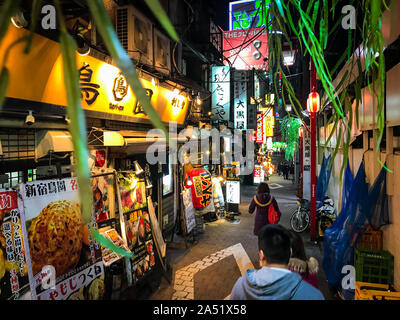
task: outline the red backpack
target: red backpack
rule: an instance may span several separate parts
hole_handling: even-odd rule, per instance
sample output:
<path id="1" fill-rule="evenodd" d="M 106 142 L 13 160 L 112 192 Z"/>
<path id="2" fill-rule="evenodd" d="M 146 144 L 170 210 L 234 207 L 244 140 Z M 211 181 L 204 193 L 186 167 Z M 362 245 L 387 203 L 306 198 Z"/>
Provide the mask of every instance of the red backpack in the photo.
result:
<path id="1" fill-rule="evenodd" d="M 280 218 L 278 213 L 275 209 L 274 205 L 272 203 L 269 205 L 268 210 L 268 220 L 270 224 L 277 224 L 279 222 Z M 272 196 L 271 198 L 271 202 L 272 202 L 273 198 Z"/>
<path id="2" fill-rule="evenodd" d="M 263 204 L 259 203 L 255 195 L 254 198 L 254 199 L 257 204 L 262 207 L 264 207 L 268 206 L 268 215 L 267 217 L 270 224 L 276 224 L 280 221 L 280 217 L 278 213 L 275 209 L 274 204 L 273 206 L 272 202 L 274 198 L 271 196 L 270 200 L 265 204 Z"/>

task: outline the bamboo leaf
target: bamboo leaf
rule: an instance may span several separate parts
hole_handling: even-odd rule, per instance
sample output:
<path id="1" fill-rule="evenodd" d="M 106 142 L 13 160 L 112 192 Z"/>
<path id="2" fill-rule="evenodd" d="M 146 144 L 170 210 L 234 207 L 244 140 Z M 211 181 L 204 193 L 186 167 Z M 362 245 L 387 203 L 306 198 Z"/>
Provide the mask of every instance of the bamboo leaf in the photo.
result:
<path id="1" fill-rule="evenodd" d="M 122 256 L 130 258 L 134 258 L 134 257 L 133 253 L 126 250 L 117 246 L 110 240 L 104 236 L 99 233 L 99 231 L 94 228 L 90 228 L 90 231 L 94 239 L 98 242 L 103 246 L 109 249 Z"/>
<path id="2" fill-rule="evenodd" d="M 281 0 L 276 0 L 275 2 L 279 11 L 279 12 L 282 17 L 286 16 L 284 14 L 283 6 Z"/>
<path id="3" fill-rule="evenodd" d="M 32 44 L 33 36 L 37 26 L 37 24 L 39 20 L 39 16 L 41 12 L 42 4 L 42 0 L 34 0 L 32 4 L 31 23 L 30 32 L 27 41 L 25 49 L 25 53 L 29 53 Z"/>
<path id="4" fill-rule="evenodd" d="M 61 49 L 63 64 L 64 83 L 66 88 L 68 105 L 67 110 L 68 116 L 71 120 L 68 127 L 72 137 L 74 152 L 74 156 L 77 172 L 77 177 L 79 188 L 79 193 L 81 201 L 81 207 L 82 217 L 85 224 L 92 223 L 93 205 L 92 201 L 93 197 L 88 195 L 92 194 L 90 177 L 91 179 L 91 175 L 88 163 L 89 155 L 87 147 L 87 141 L 86 122 L 85 115 L 81 106 L 81 93 L 79 83 L 79 74 L 76 62 L 76 53 L 77 47 L 75 41 L 68 33 L 61 31 L 60 38 Z"/>
<path id="5" fill-rule="evenodd" d="M 163 131 L 168 144 L 169 142 L 169 134 L 160 117 L 151 104 L 150 100 L 138 77 L 135 66 L 131 59 L 122 46 L 107 13 L 101 0 L 95 0 L 87 2 L 91 13 L 95 21 L 97 27 L 108 50 L 116 65 L 121 71 L 125 77 L 128 83 L 131 87 L 134 93 L 153 125 L 157 128 Z"/>
<path id="6" fill-rule="evenodd" d="M 168 33 L 172 39 L 178 42 L 179 42 L 179 38 L 176 32 L 167 15 L 158 0 L 145 0 L 146 3 L 157 18 L 164 28 Z"/>

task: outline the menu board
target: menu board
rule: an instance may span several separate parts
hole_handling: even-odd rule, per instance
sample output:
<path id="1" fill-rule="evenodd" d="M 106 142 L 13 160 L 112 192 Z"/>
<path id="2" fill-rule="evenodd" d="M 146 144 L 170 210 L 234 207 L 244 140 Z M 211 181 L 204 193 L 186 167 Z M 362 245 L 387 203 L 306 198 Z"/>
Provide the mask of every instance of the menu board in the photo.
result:
<path id="1" fill-rule="evenodd" d="M 227 180 L 226 183 L 226 193 L 227 203 L 239 204 L 240 202 L 240 181 L 236 180 Z"/>
<path id="2" fill-rule="evenodd" d="M 35 300 L 100 299 L 104 293 L 104 282 L 103 278 L 104 270 L 100 245 L 90 236 L 89 225 L 85 225 L 82 220 L 78 190 L 78 184 L 76 178 L 66 178 L 59 180 L 47 180 L 31 182 L 19 185 L 19 191 L 23 200 L 24 212 L 21 216 L 22 225 L 27 236 L 23 239 L 26 249 L 28 273 L 32 297 Z M 96 227 L 96 217 L 93 213 L 91 226 Z"/>
<path id="3" fill-rule="evenodd" d="M 182 196 L 184 208 L 185 218 L 186 229 L 186 233 L 188 234 L 193 230 L 196 225 L 195 216 L 195 210 L 192 202 L 191 191 L 190 189 L 184 189 L 186 190 L 182 191 Z"/>
<path id="4" fill-rule="evenodd" d="M 145 276 L 155 265 L 154 244 L 151 228 L 150 219 L 147 208 L 143 208 L 124 214 L 124 219 L 123 223 L 124 227 L 124 236 L 128 246 L 129 250 L 133 253 L 134 257 L 128 260 L 127 266 L 128 282 L 129 285 L 135 284 L 139 280 Z"/>
<path id="5" fill-rule="evenodd" d="M 114 172 L 106 175 L 96 176 L 91 179 L 93 195 L 93 204 L 97 222 L 101 222 L 115 217 L 115 192 L 114 188 L 115 184 L 115 177 Z"/>
<path id="6" fill-rule="evenodd" d="M 129 252 L 129 248 L 127 246 L 125 242 L 121 237 L 116 230 L 114 228 L 101 232 L 101 234 L 110 240 L 117 246 Z M 113 262 L 117 261 L 122 258 L 122 256 L 111 250 L 102 246 L 101 248 L 102 250 L 102 256 L 103 262 L 105 266 L 110 266 Z"/>
<path id="7" fill-rule="evenodd" d="M 145 187 L 145 182 L 141 180 L 132 172 L 118 172 L 119 189 L 122 208 L 122 212 L 125 213 L 138 209 L 146 207 L 147 203 Z"/>
<path id="8" fill-rule="evenodd" d="M 12 300 L 19 299 L 23 294 L 29 290 L 29 283 L 25 255 L 25 250 L 23 240 L 24 237 L 22 228 L 19 208 L 22 207 L 16 191 L 8 191 L 0 190 L 0 300 Z"/>

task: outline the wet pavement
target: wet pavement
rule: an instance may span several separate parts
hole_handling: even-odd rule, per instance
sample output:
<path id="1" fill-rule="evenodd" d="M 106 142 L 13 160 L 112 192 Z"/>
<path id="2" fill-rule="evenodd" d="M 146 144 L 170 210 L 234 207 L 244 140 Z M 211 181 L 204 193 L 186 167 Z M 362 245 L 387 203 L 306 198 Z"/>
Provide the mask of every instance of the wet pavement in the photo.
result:
<path id="1" fill-rule="evenodd" d="M 224 219 L 204 224 L 203 233 L 195 235 L 195 243 L 188 242 L 188 248 L 185 247 L 185 243 L 181 237 L 174 235 L 173 242 L 167 245 L 167 256 L 168 262 L 172 269 L 172 280 L 169 284 L 165 277 L 161 277 L 157 288 L 146 298 L 153 300 L 218 300 L 227 299 L 235 282 L 246 270 L 259 267 L 257 236 L 253 236 L 254 215 L 248 214 L 248 206 L 256 191 L 257 186 L 241 185 L 241 203 L 239 207 L 240 215 L 236 217 L 240 219 L 239 223 L 232 223 Z M 291 214 L 296 208 L 296 198 L 297 185 L 278 176 L 272 176 L 268 182 L 272 194 L 276 199 L 282 213 L 280 224 L 288 228 Z M 325 275 L 322 266 L 322 242 L 317 244 L 310 241 L 309 232 L 305 231 L 302 235 L 305 244 L 307 257 L 313 256 L 319 261 L 320 267 L 318 272 L 320 289 L 326 299 L 335 299 L 328 287 Z"/>

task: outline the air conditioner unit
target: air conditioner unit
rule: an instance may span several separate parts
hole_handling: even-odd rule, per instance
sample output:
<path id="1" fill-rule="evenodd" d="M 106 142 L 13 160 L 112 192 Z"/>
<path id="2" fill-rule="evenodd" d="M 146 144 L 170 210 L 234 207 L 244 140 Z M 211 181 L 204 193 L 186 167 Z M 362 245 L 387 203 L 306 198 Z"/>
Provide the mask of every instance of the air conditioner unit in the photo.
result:
<path id="1" fill-rule="evenodd" d="M 145 64 L 153 66 L 153 43 L 152 30 L 153 26 L 150 20 L 148 19 L 133 6 L 130 5 L 117 8 L 116 13 L 116 29 L 120 42 L 131 58 L 137 62 L 137 64 Z"/>
<path id="2" fill-rule="evenodd" d="M 154 64 L 156 69 L 161 72 L 167 74 L 171 73 L 171 57 L 170 40 L 159 31 L 156 29 L 154 29 Z"/>
<path id="3" fill-rule="evenodd" d="M 37 132 L 37 144 L 35 150 L 35 156 L 37 160 L 49 154 L 49 152 L 57 153 L 58 152 L 72 152 L 73 150 L 72 137 L 68 131 L 45 130 Z"/>

